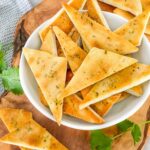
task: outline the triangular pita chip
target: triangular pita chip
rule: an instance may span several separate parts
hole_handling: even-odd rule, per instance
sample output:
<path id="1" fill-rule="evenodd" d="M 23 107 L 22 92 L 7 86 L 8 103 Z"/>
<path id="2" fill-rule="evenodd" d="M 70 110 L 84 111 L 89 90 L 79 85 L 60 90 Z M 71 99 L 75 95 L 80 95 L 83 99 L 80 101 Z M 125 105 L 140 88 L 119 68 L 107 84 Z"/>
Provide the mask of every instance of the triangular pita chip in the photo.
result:
<path id="1" fill-rule="evenodd" d="M 71 7 L 66 4 L 62 5 L 64 6 L 65 10 L 72 21 L 74 25 L 80 34 L 87 47 L 89 50 L 94 47 L 100 48 L 111 51 L 121 54 L 127 54 L 132 53 L 138 51 L 138 48 L 125 39 L 112 32 L 106 28 L 90 18 L 85 15 L 78 12 L 78 11 Z"/>
<path id="2" fill-rule="evenodd" d="M 55 17 L 56 17 L 54 21 L 49 25 L 42 29 L 39 33 L 41 40 L 43 41 L 45 37 L 49 30 L 50 27 L 51 29 L 51 26 L 57 26 L 63 30 L 64 32 L 68 34 L 71 30 L 73 26 L 73 25 L 65 11 L 62 9 L 61 11 L 57 13 Z M 86 0 L 70 0 L 69 3 L 69 5 L 76 9 L 78 9 L 78 10 L 83 8 L 86 2 Z"/>
<path id="3" fill-rule="evenodd" d="M 68 36 L 59 28 L 55 26 L 54 28 L 53 26 L 53 29 L 60 44 L 65 56 L 66 56 L 68 62 L 71 69 L 73 73 L 75 73 L 83 61 L 86 56 L 87 55 L 85 51 L 80 48 L 76 43 L 72 41 L 72 39 Z"/>
<path id="4" fill-rule="evenodd" d="M 10 133 L 9 133 L 1 138 L 0 141 L 4 143 L 11 144 L 19 146 L 21 146 L 32 149 L 40 150 L 44 149 L 42 150 L 66 150 L 68 149 L 59 142 L 44 128 L 40 126 L 40 125 L 33 121 L 29 121 L 31 122 L 25 124 L 24 127 L 16 129 L 16 130 Z"/>
<path id="5" fill-rule="evenodd" d="M 143 10 L 145 11 L 145 10 L 150 8 L 150 1 L 148 0 L 141 0 Z M 150 34 L 150 19 L 149 19 L 145 33 Z"/>
<path id="6" fill-rule="evenodd" d="M 108 29 L 110 29 L 106 20 L 102 12 L 97 0 L 87 0 L 86 6 L 88 11 L 88 16 L 99 23 L 104 26 Z"/>
<path id="7" fill-rule="evenodd" d="M 65 114 L 75 117 L 88 122 L 92 123 L 96 123 L 100 124 L 105 122 L 104 121 L 103 118 L 102 118 L 89 107 L 82 110 L 79 109 L 79 106 L 82 100 L 76 95 L 72 95 L 70 96 L 65 98 L 64 101 L 63 110 Z"/>
<path id="8" fill-rule="evenodd" d="M 9 131 L 10 132 L 11 132 L 17 129 L 18 128 L 25 126 L 23 125 L 30 121 L 32 120 L 32 116 L 31 112 L 29 112 L 25 110 L 21 109 L 5 108 L 1 108 L 0 111 L 0 118 L 3 122 Z M 29 149 L 21 147 L 19 148 L 22 150 L 29 150 Z"/>
<path id="9" fill-rule="evenodd" d="M 93 48 L 88 54 L 79 68 L 61 95 L 65 97 L 75 93 L 107 77 L 129 66 L 137 62 L 137 60 L 126 56 L 121 55 L 108 51 L 96 48 Z"/>
<path id="10" fill-rule="evenodd" d="M 142 8 L 141 1 L 139 0 L 99 0 L 101 1 L 108 4 L 124 10 L 127 11 L 128 11 L 133 14 L 136 15 L 140 15 L 138 14 L 142 13 Z"/>
<path id="11" fill-rule="evenodd" d="M 137 86 L 136 86 L 130 89 L 126 90 L 126 92 L 130 94 L 138 97 L 142 95 L 143 93 L 142 87 L 143 86 L 139 85 Z"/>
<path id="12" fill-rule="evenodd" d="M 87 95 L 80 106 L 81 110 L 82 109 L 92 104 L 96 103 L 113 95 L 121 92 L 136 86 L 149 80 L 150 80 L 150 65 L 140 64 L 137 63 L 133 65 L 111 76 L 97 83 Z"/>
<path id="13" fill-rule="evenodd" d="M 40 49 L 48 52 L 53 55 L 57 56 L 57 49 L 55 36 L 51 28 L 50 28 L 44 39 L 42 43 L 42 45 Z"/>
<path id="14" fill-rule="evenodd" d="M 30 67 L 41 90 L 46 100 L 49 105 L 51 111 L 58 124 L 60 124 L 62 116 L 62 106 L 63 100 L 59 99 L 59 100 L 56 98 L 58 94 L 60 94 L 64 88 L 65 84 L 66 77 L 67 63 L 66 59 L 62 57 L 54 57 L 49 54 L 49 53 L 37 50 L 27 49 L 29 48 L 25 48 L 24 47 L 23 52 L 28 63 Z"/>
<path id="15" fill-rule="evenodd" d="M 117 8 L 116 7 L 113 11 L 114 13 L 123 17 L 127 19 L 128 20 L 135 18 L 133 17 L 135 16 L 130 13 L 121 9 Z"/>
<path id="16" fill-rule="evenodd" d="M 146 26 L 148 22 L 150 14 L 149 11 L 144 11 L 143 13 L 129 21 L 128 23 L 122 26 L 115 31 L 114 32 L 119 35 L 123 37 L 129 41 L 136 46 L 139 46 L 141 43 L 142 38 L 146 28 Z"/>
<path id="17" fill-rule="evenodd" d="M 30 121 L 31 119 L 32 121 L 32 113 L 22 109 L 5 108 L 1 108 L 0 111 L 0 119 L 2 120 L 9 131 L 10 132 L 11 132 L 23 126 L 24 126 L 24 124 Z"/>
<path id="18" fill-rule="evenodd" d="M 118 103 L 124 100 L 130 96 L 130 94 L 125 92 L 121 92 L 121 96 L 120 97 L 116 103 Z"/>
<path id="19" fill-rule="evenodd" d="M 119 99 L 121 95 L 122 94 L 118 94 L 114 95 L 106 99 L 92 105 L 91 106 L 95 112 L 96 111 L 100 116 L 103 116 L 107 114 L 113 106 Z"/>

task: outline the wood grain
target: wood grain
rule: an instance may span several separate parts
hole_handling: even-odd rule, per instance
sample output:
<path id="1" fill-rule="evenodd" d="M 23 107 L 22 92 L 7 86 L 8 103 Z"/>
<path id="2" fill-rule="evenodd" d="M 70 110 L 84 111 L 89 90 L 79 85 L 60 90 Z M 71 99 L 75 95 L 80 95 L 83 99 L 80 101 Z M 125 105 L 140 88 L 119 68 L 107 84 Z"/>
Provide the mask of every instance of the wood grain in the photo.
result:
<path id="1" fill-rule="evenodd" d="M 25 95 L 19 96 L 13 95 L 15 94 L 5 92 L 1 97 L 0 106 L 0 108 L 6 107 L 13 108 L 22 108 L 31 111 L 33 114 L 33 118 L 40 124 L 44 127 L 51 133 L 61 142 L 71 150 L 90 150 L 89 139 L 90 141 L 89 131 L 84 131 L 72 129 L 67 127 L 63 126 L 58 127 L 57 124 L 50 120 L 44 116 L 35 108 L 33 106 L 30 102 Z M 15 34 L 14 47 L 14 57 L 11 65 L 18 66 L 20 58 L 21 51 L 26 41 L 33 31 L 42 23 L 53 16 L 61 7 L 61 3 L 67 0 L 44 0 L 43 2 L 30 11 L 25 14 L 20 20 L 18 23 Z M 142 148 L 148 133 L 147 131 L 148 127 L 143 125 L 142 129 L 143 133 L 141 140 L 141 141 L 138 145 L 134 146 L 132 139 L 129 133 L 127 133 L 120 138 L 115 141 L 112 148 L 114 150 L 135 150 L 140 149 Z M 137 113 L 133 115 L 130 119 L 136 122 L 141 122 L 141 121 L 149 119 L 149 115 L 150 97 L 145 104 Z M 0 143 L 0 149 L 9 150 L 17 150 L 18 148 L 16 147 Z M 0 122 L 0 136 L 2 136 L 8 132 L 6 128 L 2 122 Z M 112 12 L 114 8 L 110 6 L 103 3 L 100 3 L 102 9 L 108 11 Z M 113 128 L 105 129 L 105 133 L 109 134 L 108 133 L 112 135 L 117 133 L 116 127 L 111 127 Z"/>

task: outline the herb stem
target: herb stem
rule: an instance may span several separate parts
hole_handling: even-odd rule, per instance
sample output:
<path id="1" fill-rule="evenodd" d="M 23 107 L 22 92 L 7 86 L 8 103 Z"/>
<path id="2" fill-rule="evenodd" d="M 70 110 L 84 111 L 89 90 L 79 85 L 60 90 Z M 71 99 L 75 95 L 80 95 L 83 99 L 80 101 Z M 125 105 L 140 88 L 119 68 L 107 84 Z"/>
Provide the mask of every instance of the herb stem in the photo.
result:
<path id="1" fill-rule="evenodd" d="M 117 136 L 112 137 L 112 140 L 114 140 L 119 137 L 121 136 L 132 129 L 132 127 L 131 127 L 129 128 L 128 129 L 128 130 L 124 132 L 120 132 L 122 133 L 115 135 Z"/>

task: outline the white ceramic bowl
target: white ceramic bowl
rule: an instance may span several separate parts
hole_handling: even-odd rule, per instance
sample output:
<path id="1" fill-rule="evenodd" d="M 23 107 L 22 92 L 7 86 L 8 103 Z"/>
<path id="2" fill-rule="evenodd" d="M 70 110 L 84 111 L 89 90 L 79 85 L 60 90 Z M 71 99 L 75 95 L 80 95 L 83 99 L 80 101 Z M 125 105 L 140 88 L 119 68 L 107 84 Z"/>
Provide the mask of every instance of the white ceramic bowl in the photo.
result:
<path id="1" fill-rule="evenodd" d="M 127 99 L 115 105 L 112 109 L 104 118 L 106 122 L 103 124 L 93 124 L 85 122 L 69 116 L 65 115 L 63 115 L 62 124 L 63 125 L 73 128 L 83 130 L 92 130 L 105 128 L 116 124 L 128 118 L 136 112 L 144 103 L 148 97 L 150 92 L 150 86 L 149 82 L 148 82 L 144 84 L 143 89 L 144 93 L 141 97 L 137 97 L 131 96 Z M 54 119 L 48 108 L 41 104 L 38 91 L 37 84 L 29 67 L 27 63 L 23 54 L 22 53 L 20 64 L 20 78 L 23 89 L 26 95 L 34 106 L 43 114 L 49 118 L 49 119 L 54 120 Z M 132 55 L 137 59 L 142 63 L 149 64 L 150 64 L 150 60 L 148 56 L 150 56 L 150 47 L 149 42 L 145 36 L 144 36 L 142 40 L 142 43 L 140 47 L 139 46 L 140 50 L 138 53 Z M 48 24 L 53 21 L 53 20 L 56 16 L 51 19 L 50 19 L 38 27 L 32 34 L 27 41 L 25 45 L 28 48 L 39 49 L 41 44 L 40 38 L 38 32 Z M 123 24 L 127 22 L 125 19 L 117 15 L 111 13 L 105 12 L 104 13 L 104 14 L 106 18 L 111 29 L 114 30 L 116 29 Z"/>

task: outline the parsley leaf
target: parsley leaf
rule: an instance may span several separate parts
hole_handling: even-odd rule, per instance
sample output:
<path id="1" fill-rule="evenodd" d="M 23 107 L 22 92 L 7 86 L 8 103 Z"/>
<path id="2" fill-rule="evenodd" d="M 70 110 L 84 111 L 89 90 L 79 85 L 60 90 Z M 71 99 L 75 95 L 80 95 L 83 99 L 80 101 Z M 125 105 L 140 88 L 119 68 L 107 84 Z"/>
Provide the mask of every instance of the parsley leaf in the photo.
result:
<path id="1" fill-rule="evenodd" d="M 18 94 L 18 95 L 23 93 L 23 91 L 20 83 L 19 74 L 19 69 L 17 68 L 8 68 L 7 70 L 3 70 L 2 73 L 1 75 L 0 73 L 1 80 L 2 78 L 3 85 L 6 91 L 7 90 L 13 92 L 14 94 Z"/>
<path id="2" fill-rule="evenodd" d="M 136 124 L 134 124 L 132 129 L 131 132 L 134 142 L 134 144 L 138 143 L 140 141 L 141 137 L 141 132 L 140 127 Z"/>
<path id="3" fill-rule="evenodd" d="M 126 132 L 128 129 L 134 125 L 134 123 L 128 120 L 125 120 L 117 124 L 118 129 L 122 132 Z"/>
<path id="4" fill-rule="evenodd" d="M 109 137 L 105 135 L 102 131 L 98 130 L 94 130 L 96 131 L 91 131 L 91 139 L 90 140 L 91 150 L 111 150 L 111 145 L 113 140 Z"/>

